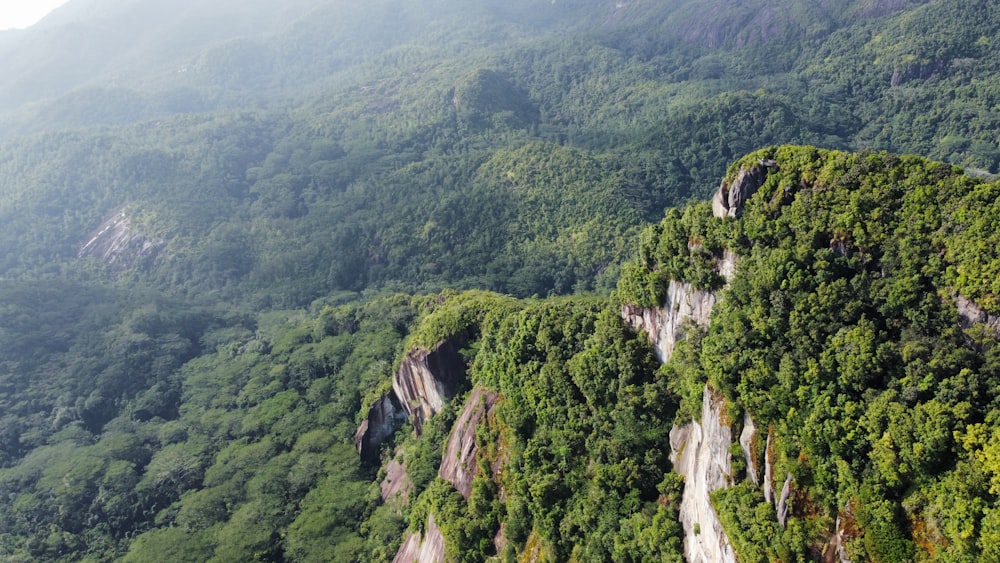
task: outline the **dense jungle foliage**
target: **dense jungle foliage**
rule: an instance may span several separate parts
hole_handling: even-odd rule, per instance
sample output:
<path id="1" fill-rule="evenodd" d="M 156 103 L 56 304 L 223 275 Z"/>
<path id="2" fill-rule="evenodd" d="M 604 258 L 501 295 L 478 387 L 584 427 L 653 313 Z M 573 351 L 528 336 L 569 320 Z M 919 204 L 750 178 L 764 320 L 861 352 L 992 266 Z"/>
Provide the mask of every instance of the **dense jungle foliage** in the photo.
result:
<path id="1" fill-rule="evenodd" d="M 777 162 L 739 220 L 716 220 L 704 203 L 668 213 L 664 221 L 643 233 L 639 261 L 622 277 L 622 300 L 631 301 L 661 300 L 665 279 L 693 279 L 689 273 L 708 270 L 725 248 L 739 255 L 737 273 L 724 290 L 708 331 L 689 340 L 661 372 L 689 414 L 700 412 L 701 392 L 706 382 L 723 393 L 736 421 L 746 412 L 770 435 L 776 475 L 791 474 L 796 502 L 786 529 L 781 528 L 760 489 L 747 485 L 721 491 L 713 498 L 742 561 L 790 560 L 819 552 L 838 516 L 856 528 L 848 547 L 853 559 L 884 561 L 922 560 L 977 561 L 997 559 L 998 522 L 997 467 L 992 456 L 998 434 L 1000 359 L 997 327 L 988 328 L 980 318 L 959 319 L 959 299 L 970 298 L 989 313 L 997 313 L 997 278 L 979 276 L 996 268 L 1000 183 L 978 181 L 943 163 L 885 153 L 839 153 L 807 147 L 785 147 L 753 153 L 732 166 L 749 167 L 766 158 Z"/>
<path id="2" fill-rule="evenodd" d="M 531 551 L 558 560 L 677 560 L 681 546 L 676 515 L 682 483 L 670 472 L 668 427 L 695 414 L 706 381 L 724 394 L 736 421 L 742 409 L 774 432 L 778 470 L 792 472 L 804 508 L 781 530 L 755 489 L 737 485 L 714 500 L 742 560 L 808 558 L 835 517 L 851 515 L 860 531 L 850 547 L 859 559 L 985 560 L 996 555 L 996 335 L 981 326 L 958 327 L 957 295 L 999 314 L 996 175 L 1000 170 L 1000 4 L 994 0 L 799 0 L 375 1 L 356 5 L 337 0 L 179 2 L 73 0 L 34 28 L 0 33 L 0 363 L 0 557 L 10 561 L 390 561 L 406 531 L 434 513 L 455 559 L 494 556 L 493 535 L 503 522 L 507 541 L 500 558 Z M 406 425 L 383 447 L 386 458 L 398 447 L 413 485 L 409 503 L 380 502 L 381 468 L 362 463 L 351 441 L 362 417 L 411 346 L 431 347 L 460 326 L 476 334 L 466 351 L 470 382 L 505 396 L 480 441 L 506 444 L 506 482 L 479 479 L 469 503 L 435 475 L 461 396 L 430 421 L 418 439 Z M 617 318 L 620 301 L 657 305 L 668 278 L 723 290 L 713 262 L 724 247 L 738 253 L 741 265 L 707 332 L 680 346 L 672 363 L 658 369 L 644 339 Z M 780 166 L 740 220 L 714 221 L 704 202 L 734 161 L 761 147 L 783 144 L 920 154 L 933 159 L 804 148 L 769 149 Z"/>

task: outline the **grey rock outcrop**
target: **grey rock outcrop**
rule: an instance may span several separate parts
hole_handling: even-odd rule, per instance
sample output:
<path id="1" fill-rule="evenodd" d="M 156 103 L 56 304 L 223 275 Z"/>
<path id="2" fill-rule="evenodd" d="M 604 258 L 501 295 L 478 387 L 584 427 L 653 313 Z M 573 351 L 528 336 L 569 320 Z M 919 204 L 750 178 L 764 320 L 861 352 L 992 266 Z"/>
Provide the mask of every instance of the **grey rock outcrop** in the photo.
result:
<path id="1" fill-rule="evenodd" d="M 388 428 L 388 425 L 379 425 L 381 402 L 391 400 L 391 405 L 400 407 L 403 419 L 409 418 L 418 436 L 429 418 L 440 411 L 466 381 L 466 363 L 459 350 L 468 343 L 468 334 L 461 334 L 445 340 L 431 350 L 413 349 L 406 354 L 393 378 L 393 392 L 372 406 L 376 421 L 372 420 L 372 411 L 357 433 L 356 443 L 364 456 L 365 441 L 370 428 Z M 479 422 L 497 401 L 497 394 L 476 388 L 472 393 L 452 431 L 439 473 L 468 498 L 476 469 L 476 453 L 475 430 Z M 445 540 L 431 513 L 426 522 L 423 535 L 412 533 L 406 538 L 393 560 L 394 563 L 437 563 L 444 560 Z M 403 466 L 394 459 L 386 469 L 386 478 L 381 485 L 381 495 L 384 502 L 396 495 L 408 495 L 411 484 Z M 371 432 L 370 444 L 380 443 L 388 434 Z M 398 420 L 394 410 L 387 419 Z"/>
<path id="2" fill-rule="evenodd" d="M 972 327 L 977 324 L 982 324 L 996 335 L 1000 335 L 1000 317 L 989 314 L 980 307 L 974 302 L 960 295 L 956 295 L 955 302 L 959 316 L 959 323 L 962 328 L 967 329 Z"/>
<path id="3" fill-rule="evenodd" d="M 471 493 L 472 483 L 478 469 L 476 460 L 478 449 L 476 441 L 476 428 L 480 423 L 492 410 L 498 399 L 498 394 L 477 387 L 472 391 L 452 429 L 447 442 L 438 475 L 448 481 L 468 500 Z"/>
<path id="4" fill-rule="evenodd" d="M 771 442 L 772 440 L 771 431 L 769 430 L 766 442 L 765 451 L 763 494 L 767 503 L 773 503 L 773 467 L 774 465 L 772 455 Z"/>
<path id="5" fill-rule="evenodd" d="M 642 329 L 651 339 L 658 359 L 662 362 L 668 361 L 677 342 L 685 337 L 687 322 L 703 327 L 708 326 L 711 311 L 718 299 L 713 291 L 695 289 L 690 283 L 672 280 L 669 284 L 664 305 L 659 308 L 644 308 L 626 304 L 622 306 L 622 317 L 637 329 Z"/>
<path id="6" fill-rule="evenodd" d="M 404 504 L 408 502 L 409 494 L 412 489 L 412 483 L 400 458 L 400 453 L 398 449 L 396 454 L 386 465 L 386 475 L 380 483 L 380 497 L 383 503 L 387 502 L 395 498 L 400 498 Z"/>
<path id="7" fill-rule="evenodd" d="M 646 308 L 628 304 L 622 304 L 622 317 L 635 329 L 644 331 L 650 339 L 659 362 L 666 363 L 669 359 L 677 342 L 685 338 L 689 323 L 704 328 L 709 326 L 711 312 L 718 300 L 718 295 L 714 291 L 697 289 L 690 283 L 671 279 L 668 286 L 664 304 L 657 308 Z M 727 248 L 715 264 L 715 270 L 729 282 L 736 272 L 737 255 Z"/>
<path id="8" fill-rule="evenodd" d="M 764 462 L 763 492 L 766 503 L 772 503 L 775 507 L 776 513 L 779 524 L 784 528 L 786 524 L 789 508 L 788 504 L 790 496 L 792 481 L 793 479 L 791 473 L 787 474 L 780 492 L 776 497 L 774 486 L 774 454 L 772 450 L 772 438 L 773 430 L 769 428 L 765 449 Z"/>
<path id="9" fill-rule="evenodd" d="M 454 396 L 461 384 L 465 382 L 466 376 L 465 362 L 460 353 L 460 349 L 468 342 L 465 335 L 445 340 L 431 351 L 418 349 L 412 350 L 407 353 L 393 379 L 393 389 L 400 403 L 406 412 L 418 435 L 422 433 L 423 423 L 443 408 L 447 400 Z"/>
<path id="10" fill-rule="evenodd" d="M 837 515 L 834 534 L 824 548 L 821 560 L 825 563 L 852 563 L 847 553 L 846 546 L 846 542 L 849 536 L 845 520 L 841 515 Z"/>
<path id="11" fill-rule="evenodd" d="M 736 177 L 731 184 L 724 179 L 712 199 L 713 215 L 718 218 L 733 217 L 742 217 L 745 202 L 764 184 L 769 166 L 762 164 L 747 168 L 741 167 Z"/>
<path id="12" fill-rule="evenodd" d="M 729 449 L 732 439 L 732 428 L 724 422 L 723 399 L 714 397 L 707 385 L 703 394 L 701 422 L 691 422 L 681 427 L 676 426 L 670 431 L 671 459 L 675 469 L 685 480 L 680 510 L 680 520 L 685 533 L 684 544 L 685 559 L 691 563 L 736 563 L 735 553 L 711 504 L 710 493 L 730 485 L 732 470 Z M 690 283 L 673 280 L 668 285 L 665 303 L 660 308 L 644 308 L 626 304 L 622 308 L 622 317 L 633 326 L 647 332 L 659 361 L 668 362 L 677 342 L 685 337 L 688 326 L 709 326 L 711 312 L 719 298 L 714 291 L 695 289 Z M 735 275 L 737 256 L 727 248 L 716 264 L 716 271 L 728 281 Z M 750 188 L 742 184 L 735 189 L 743 195 L 733 195 L 741 210 Z M 726 210 L 730 209 L 727 189 Z"/>
<path id="13" fill-rule="evenodd" d="M 693 421 L 682 427 L 675 427 L 670 431 L 671 457 L 675 469 L 685 480 L 680 509 L 680 520 L 685 533 L 684 544 L 685 559 L 690 563 L 736 563 L 735 553 L 711 504 L 710 495 L 713 491 L 729 486 L 732 476 L 731 460 L 729 449 L 732 439 L 731 427 L 724 422 L 723 399 L 715 396 L 707 385 L 703 394 L 703 405 L 700 423 Z"/>
<path id="14" fill-rule="evenodd" d="M 444 561 L 445 544 L 443 535 L 434 520 L 433 514 L 429 514 L 423 536 L 412 532 L 403 543 L 394 558 L 392 563 L 440 563 Z"/>
<path id="15" fill-rule="evenodd" d="M 779 524 L 782 528 L 786 527 L 788 512 L 788 501 L 791 491 L 792 475 L 788 474 L 785 480 L 779 497 L 776 503 L 776 511 Z"/>
<path id="16" fill-rule="evenodd" d="M 745 413 L 744 420 L 744 426 L 739 441 L 746 460 L 747 468 L 747 477 L 755 486 L 760 487 L 760 482 L 756 457 L 754 453 L 754 442 L 756 439 L 756 427 L 749 413 Z"/>
<path id="17" fill-rule="evenodd" d="M 465 381 L 466 375 L 465 362 L 459 351 L 468 341 L 468 336 L 463 334 L 443 341 L 432 350 L 413 349 L 407 353 L 393 379 L 392 391 L 379 398 L 372 406 L 355 434 L 355 445 L 364 460 L 371 462 L 377 461 L 379 448 L 384 441 L 409 418 L 419 436 L 427 419 L 441 410 L 445 404 Z"/>
<path id="18" fill-rule="evenodd" d="M 354 443 L 362 459 L 368 462 L 374 462 L 378 460 L 380 446 L 406 419 L 406 414 L 393 393 L 388 393 L 374 402 L 355 434 Z"/>
<path id="19" fill-rule="evenodd" d="M 150 237 L 132 228 L 131 219 L 122 207 L 88 236 L 87 240 L 78 250 L 78 257 L 82 258 L 91 257 L 100 260 L 114 271 L 119 272 L 145 261 L 153 259 L 166 243 L 163 239 Z"/>
<path id="20" fill-rule="evenodd" d="M 732 280 L 736 272 L 737 256 L 731 249 L 725 248 L 721 258 L 716 264 L 716 271 L 728 282 Z"/>

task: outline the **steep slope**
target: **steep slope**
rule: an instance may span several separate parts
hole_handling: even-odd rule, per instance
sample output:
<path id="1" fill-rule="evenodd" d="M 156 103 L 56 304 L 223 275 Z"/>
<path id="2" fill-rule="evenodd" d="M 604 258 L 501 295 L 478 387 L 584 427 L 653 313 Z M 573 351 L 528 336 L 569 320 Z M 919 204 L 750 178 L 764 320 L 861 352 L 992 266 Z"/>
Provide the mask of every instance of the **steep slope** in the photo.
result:
<path id="1" fill-rule="evenodd" d="M 887 560 L 914 557 L 991 557 L 991 520 L 981 519 L 982 535 L 958 536 L 947 526 L 965 517 L 964 507 L 997 502 L 994 493 L 975 487 L 958 494 L 954 487 L 991 448 L 985 441 L 961 437 L 988 431 L 995 407 L 996 333 L 989 323 L 997 288 L 970 281 L 995 267 L 997 254 L 971 242 L 970 236 L 994 236 L 998 185 L 979 182 L 943 164 L 892 155 L 831 153 L 810 148 L 781 147 L 752 154 L 731 167 L 730 179 L 763 160 L 775 162 L 740 219 L 707 220 L 705 205 L 674 215 L 644 235 L 639 267 L 628 271 L 621 285 L 625 299 L 643 303 L 670 279 L 687 279 L 711 266 L 723 247 L 739 255 L 737 270 L 712 313 L 710 328 L 680 358 L 675 354 L 666 367 L 685 378 L 681 392 L 693 411 L 702 382 L 722 391 L 731 422 L 740 411 L 747 427 L 769 428 L 765 445 L 750 435 L 729 476 L 732 487 L 712 494 L 713 505 L 740 560 L 783 559 L 797 553 L 810 558 L 839 551 L 841 558 Z M 709 252 L 691 250 L 690 240 L 698 240 Z M 978 479 L 987 478 L 991 470 L 980 467 Z M 804 529 L 811 540 L 793 539 Z M 763 483 L 756 485 L 763 465 Z"/>
<path id="2" fill-rule="evenodd" d="M 986 485 L 993 477 L 992 457 L 998 362 L 994 286 L 982 286 L 969 267 L 990 272 L 1000 258 L 990 243 L 969 255 L 971 233 L 995 232 L 1000 185 L 982 182 L 942 163 L 881 153 L 847 154 L 802 147 L 776 147 L 751 154 L 732 165 L 715 198 L 740 193 L 728 209 L 705 202 L 673 213 L 641 236 L 640 257 L 622 276 L 618 309 L 579 300 L 528 305 L 480 322 L 469 377 L 478 386 L 449 431 L 438 479 L 421 493 L 411 513 L 412 532 L 399 556 L 426 554 L 433 561 L 493 555 L 604 560 L 630 556 L 680 557 L 689 561 L 866 560 L 992 558 L 992 511 L 971 518 L 979 533 L 964 536 L 955 525 L 970 519 L 969 506 L 995 507 L 999 499 Z M 616 514 L 607 520 L 587 509 L 594 498 Z M 654 376 L 650 370 L 650 351 L 664 364 Z M 648 552 L 651 537 L 672 540 Z M 471 420 L 478 420 L 474 443 L 469 441 Z M 479 465 L 471 475 L 453 471 Z M 623 320 L 641 331 L 623 330 Z"/>

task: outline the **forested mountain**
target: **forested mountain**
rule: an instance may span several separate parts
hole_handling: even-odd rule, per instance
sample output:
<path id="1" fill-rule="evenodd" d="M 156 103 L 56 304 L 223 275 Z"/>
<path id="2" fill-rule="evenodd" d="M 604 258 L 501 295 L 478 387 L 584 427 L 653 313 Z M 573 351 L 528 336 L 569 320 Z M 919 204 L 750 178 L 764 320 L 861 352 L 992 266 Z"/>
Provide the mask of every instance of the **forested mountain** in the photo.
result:
<path id="1" fill-rule="evenodd" d="M 482 0 L 233 2 L 72 0 L 33 28 L 0 34 L 0 392 L 0 556 L 9 561 L 133 561 L 620 560 L 997 560 L 998 217 L 1000 157 L 1000 3 L 992 0 L 719 0 Z"/>

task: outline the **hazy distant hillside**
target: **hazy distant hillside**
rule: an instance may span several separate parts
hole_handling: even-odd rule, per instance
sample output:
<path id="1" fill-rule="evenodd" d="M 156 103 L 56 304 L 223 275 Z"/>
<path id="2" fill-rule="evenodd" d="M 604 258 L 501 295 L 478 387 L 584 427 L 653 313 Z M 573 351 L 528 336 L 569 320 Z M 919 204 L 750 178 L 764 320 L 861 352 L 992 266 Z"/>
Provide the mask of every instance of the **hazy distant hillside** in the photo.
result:
<path id="1" fill-rule="evenodd" d="M 6 130 L 30 132 L 46 126 L 116 124 L 177 113 L 259 105 L 316 94 L 318 86 L 332 86 L 332 78 L 394 47 L 418 43 L 428 46 L 437 44 L 449 54 L 458 49 L 487 49 L 541 26 L 566 27 L 556 15 L 572 19 L 572 10 L 542 2 L 472 4 L 435 0 L 396 6 L 394 2 L 382 1 L 359 5 L 338 0 L 297 0 L 276 5 L 266 1 L 205 3 L 186 0 L 167 4 L 145 0 L 73 0 L 27 31 L 10 34 L 0 45 L 0 66 L 8 77 L 0 88 L 0 111 L 21 111 L 8 118 Z"/>

